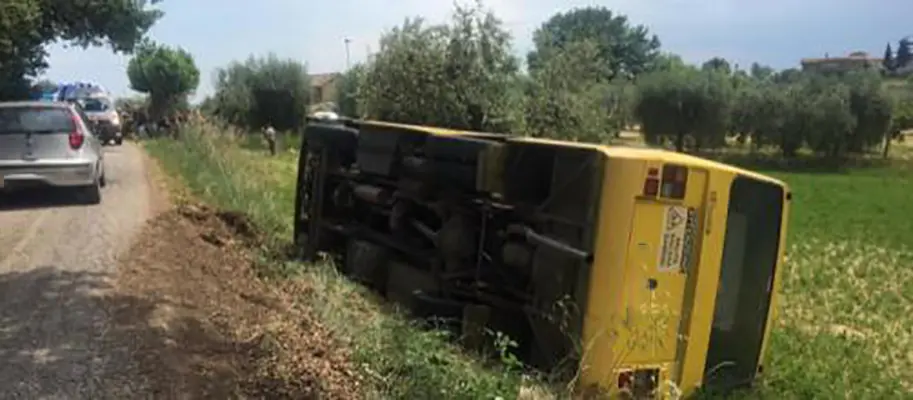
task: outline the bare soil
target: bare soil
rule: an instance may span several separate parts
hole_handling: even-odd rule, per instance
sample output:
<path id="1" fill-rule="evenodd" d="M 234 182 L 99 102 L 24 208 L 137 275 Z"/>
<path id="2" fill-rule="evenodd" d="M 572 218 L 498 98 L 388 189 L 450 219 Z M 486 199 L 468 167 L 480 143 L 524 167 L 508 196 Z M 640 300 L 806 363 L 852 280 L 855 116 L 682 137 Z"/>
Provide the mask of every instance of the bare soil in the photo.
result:
<path id="1" fill-rule="evenodd" d="M 114 327 L 108 335 L 108 342 L 131 354 L 138 373 L 130 375 L 145 377 L 148 394 L 156 398 L 187 399 L 210 398 L 327 399 L 356 399 L 361 397 L 362 387 L 344 345 L 333 339 L 330 332 L 311 317 L 305 304 L 299 302 L 310 288 L 303 281 L 290 281 L 277 284 L 258 279 L 255 268 L 255 250 L 261 242 L 261 235 L 244 214 L 221 211 L 187 200 L 184 193 L 173 190 L 170 197 L 164 187 L 181 188 L 161 172 L 152 160 L 148 160 L 155 216 L 147 223 L 130 249 L 121 259 L 106 305 Z"/>
<path id="2" fill-rule="evenodd" d="M 112 296 L 135 298 L 135 303 L 111 302 L 122 306 L 110 310 L 120 338 L 112 338 L 123 344 L 124 336 L 132 338 L 132 350 L 144 375 L 151 378 L 154 395 L 170 398 L 236 398 L 353 399 L 359 397 L 360 385 L 344 346 L 334 341 L 329 332 L 310 317 L 305 307 L 296 303 L 301 285 L 274 286 L 258 279 L 252 268 L 253 258 L 250 247 L 258 243 L 257 232 L 243 215 L 218 211 L 201 205 L 181 205 L 159 215 L 150 222 L 121 264 Z"/>

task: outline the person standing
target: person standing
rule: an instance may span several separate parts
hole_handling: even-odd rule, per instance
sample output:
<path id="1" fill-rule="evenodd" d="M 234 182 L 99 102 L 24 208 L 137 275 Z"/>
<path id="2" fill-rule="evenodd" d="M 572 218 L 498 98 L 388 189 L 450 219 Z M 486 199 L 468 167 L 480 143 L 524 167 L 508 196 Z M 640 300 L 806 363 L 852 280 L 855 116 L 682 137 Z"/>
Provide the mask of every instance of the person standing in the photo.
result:
<path id="1" fill-rule="evenodd" d="M 267 124 L 264 130 L 264 137 L 267 142 L 269 150 L 271 156 L 275 156 L 277 151 L 276 146 L 276 132 L 271 124 Z"/>

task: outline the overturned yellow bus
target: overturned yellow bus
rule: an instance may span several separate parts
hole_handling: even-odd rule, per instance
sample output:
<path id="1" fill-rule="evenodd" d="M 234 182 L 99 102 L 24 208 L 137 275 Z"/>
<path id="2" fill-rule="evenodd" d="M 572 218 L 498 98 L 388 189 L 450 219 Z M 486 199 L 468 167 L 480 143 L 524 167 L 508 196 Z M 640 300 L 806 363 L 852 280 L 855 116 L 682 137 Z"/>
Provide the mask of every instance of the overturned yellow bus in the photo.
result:
<path id="1" fill-rule="evenodd" d="M 673 392 L 686 396 L 702 389 L 725 391 L 750 385 L 763 372 L 765 347 L 774 315 L 790 197 L 786 184 L 768 177 L 712 161 L 662 150 L 594 145 L 372 121 L 309 122 L 302 141 L 295 211 L 295 241 L 304 258 L 312 259 L 320 253 L 334 257 L 340 270 L 406 307 L 419 317 L 442 318 L 464 333 L 481 326 L 506 334 L 518 342 L 517 355 L 535 368 L 573 370 L 576 388 L 583 394 L 664 398 Z"/>

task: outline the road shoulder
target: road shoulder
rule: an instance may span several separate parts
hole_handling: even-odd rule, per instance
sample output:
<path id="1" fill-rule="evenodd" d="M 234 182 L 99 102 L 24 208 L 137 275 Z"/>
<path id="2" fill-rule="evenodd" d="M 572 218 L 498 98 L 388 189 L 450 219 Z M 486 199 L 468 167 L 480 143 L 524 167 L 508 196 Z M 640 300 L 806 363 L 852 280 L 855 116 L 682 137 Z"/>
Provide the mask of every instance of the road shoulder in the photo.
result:
<path id="1" fill-rule="evenodd" d="M 249 246 L 256 239 L 248 234 L 254 231 L 241 215 L 219 212 L 203 206 L 183 204 L 161 213 L 148 224 L 131 250 L 121 261 L 114 288 L 107 296 L 114 327 L 113 343 L 129 343 L 127 351 L 133 354 L 142 375 L 149 379 L 149 387 L 155 394 L 180 398 L 235 398 L 254 397 L 277 398 L 358 398 L 359 385 L 344 349 L 335 343 L 329 332 L 309 317 L 307 311 L 294 302 L 295 294 L 268 285 L 257 278 L 252 270 L 253 258 Z"/>

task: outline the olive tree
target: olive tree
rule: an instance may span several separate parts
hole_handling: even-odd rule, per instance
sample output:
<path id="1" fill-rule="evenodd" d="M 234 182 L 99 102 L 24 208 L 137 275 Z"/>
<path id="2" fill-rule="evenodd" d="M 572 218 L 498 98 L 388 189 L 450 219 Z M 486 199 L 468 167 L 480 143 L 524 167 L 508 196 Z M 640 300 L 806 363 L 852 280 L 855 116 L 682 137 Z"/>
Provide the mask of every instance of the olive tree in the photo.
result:
<path id="1" fill-rule="evenodd" d="M 850 96 L 849 107 L 856 120 L 856 127 L 848 138 L 847 150 L 854 153 L 859 153 L 883 143 L 885 137 L 889 135 L 891 125 L 892 101 L 887 91 L 883 88 L 881 76 L 877 72 L 869 71 L 860 71 L 848 75 L 846 79 L 850 88 Z"/>
<path id="2" fill-rule="evenodd" d="M 809 128 L 806 133 L 805 139 L 808 146 L 818 154 L 830 157 L 839 157 L 845 155 L 850 147 L 850 140 L 859 123 L 849 107 L 852 93 L 851 88 L 844 84 L 835 84 L 819 91 L 814 89 L 806 96 L 807 102 L 801 105 L 804 106 L 803 112 L 807 113 Z"/>
<path id="3" fill-rule="evenodd" d="M 215 115 L 234 124 L 255 129 L 269 124 L 280 130 L 295 130 L 304 124 L 310 99 L 310 82 L 305 65 L 293 59 L 281 59 L 272 53 L 264 57 L 249 57 L 245 62 L 233 62 L 226 67 L 217 70 L 214 95 L 212 103 L 209 107 Z"/>
<path id="4" fill-rule="evenodd" d="M 354 66 L 341 75 L 336 82 L 336 89 L 337 97 L 336 102 L 339 108 L 339 114 L 350 117 L 357 117 L 361 115 L 362 109 L 358 102 L 358 95 L 359 87 L 365 71 L 365 67 L 362 63 Z"/>
<path id="5" fill-rule="evenodd" d="M 135 55 L 128 63 L 127 72 L 132 89 L 149 95 L 150 114 L 156 118 L 160 117 L 186 104 L 187 96 L 199 86 L 200 73 L 195 64 L 193 56 L 185 50 L 177 47 L 171 47 L 147 41 L 139 46 Z"/>
<path id="6" fill-rule="evenodd" d="M 892 97 L 892 111 L 890 128 L 884 140 L 883 152 L 882 154 L 884 158 L 888 157 L 892 140 L 903 139 L 902 133 L 907 130 L 913 129 L 913 97 L 908 93 L 898 93 Z"/>
<path id="7" fill-rule="evenodd" d="M 365 116 L 396 122 L 437 125 L 463 129 L 491 131 L 512 131 L 522 124 L 522 94 L 518 73 L 518 62 L 511 52 L 509 35 L 495 16 L 478 5 L 471 7 L 457 7 L 452 21 L 445 25 L 427 25 L 420 19 L 408 19 L 401 25 L 382 35 L 379 51 L 365 67 L 358 88 L 357 100 Z"/>
<path id="8" fill-rule="evenodd" d="M 543 58 L 543 62 L 531 75 L 532 80 L 531 89 L 528 93 L 527 112 L 528 131 L 531 135 L 551 138 L 599 142 L 609 138 L 609 130 L 613 128 L 612 119 L 619 118 L 612 113 L 624 113 L 623 93 L 613 86 L 601 72 L 601 66 L 597 57 L 599 49 L 593 41 L 581 41 L 568 44 L 566 48 Z"/>
<path id="9" fill-rule="evenodd" d="M 707 70 L 715 70 L 726 74 L 730 74 L 733 72 L 730 63 L 725 59 L 721 57 L 715 57 L 705 61 L 702 65 L 702 69 Z"/>
<path id="10" fill-rule="evenodd" d="M 684 151 L 688 142 L 695 149 L 707 147 L 717 147 L 723 145 L 730 125 L 731 111 L 734 98 L 734 90 L 727 74 L 714 69 L 700 70 L 690 66 L 685 66 L 656 71 L 645 75 L 638 80 L 639 98 L 634 111 L 641 122 L 645 140 L 656 145 L 671 140 L 678 151 Z"/>
<path id="11" fill-rule="evenodd" d="M 754 108 L 758 102 L 760 95 L 760 86 L 754 80 L 748 80 L 734 84 L 734 90 L 735 90 L 732 107 L 732 112 L 730 120 L 730 132 L 735 135 L 739 143 L 744 143 L 753 136 L 754 127 L 753 124 Z M 756 149 L 759 144 L 752 140 L 752 150 Z M 740 79 L 737 75 L 734 80 Z"/>
<path id="12" fill-rule="evenodd" d="M 751 138 L 751 150 L 757 150 L 766 145 L 775 145 L 779 143 L 778 138 L 789 113 L 786 109 L 789 105 L 787 96 L 782 92 L 782 87 L 757 81 L 751 81 L 738 86 L 733 106 L 732 121 L 733 133 L 739 133 L 744 139 Z"/>

